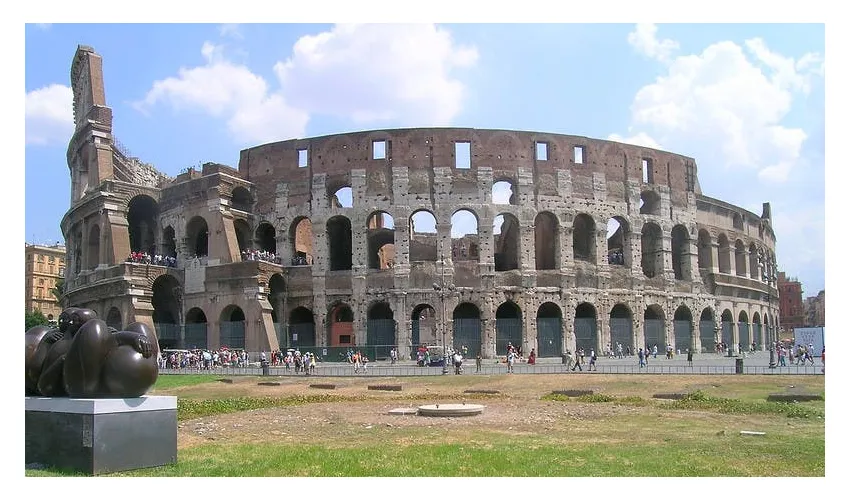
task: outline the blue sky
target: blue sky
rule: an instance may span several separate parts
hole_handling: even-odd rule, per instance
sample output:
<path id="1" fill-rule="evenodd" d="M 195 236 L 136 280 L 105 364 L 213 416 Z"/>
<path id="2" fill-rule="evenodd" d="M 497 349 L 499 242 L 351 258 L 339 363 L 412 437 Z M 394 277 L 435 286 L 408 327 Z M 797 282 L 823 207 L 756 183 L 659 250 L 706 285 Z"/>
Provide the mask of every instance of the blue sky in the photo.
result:
<path id="1" fill-rule="evenodd" d="M 548 131 L 633 142 L 696 157 L 702 193 L 760 213 L 763 201 L 772 203 L 780 269 L 803 281 L 805 296 L 816 294 L 825 283 L 824 25 L 710 24 L 440 24 L 436 25 L 228 24 L 28 24 L 25 29 L 25 233 L 28 243 L 62 240 L 59 221 L 68 207 L 70 184 L 65 154 L 73 127 L 69 83 L 70 64 L 77 44 L 88 44 L 103 56 L 107 104 L 113 108 L 115 136 L 134 154 L 169 175 L 207 160 L 237 166 L 240 149 L 272 141 L 366 129 L 417 126 L 451 126 Z"/>

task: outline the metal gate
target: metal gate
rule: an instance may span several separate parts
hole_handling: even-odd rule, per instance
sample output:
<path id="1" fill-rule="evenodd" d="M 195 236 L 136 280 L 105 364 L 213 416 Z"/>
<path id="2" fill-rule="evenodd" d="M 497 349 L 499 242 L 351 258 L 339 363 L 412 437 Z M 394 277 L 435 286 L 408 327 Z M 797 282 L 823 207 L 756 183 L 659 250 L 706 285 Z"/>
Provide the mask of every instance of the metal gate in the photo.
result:
<path id="1" fill-rule="evenodd" d="M 185 349 L 207 349 L 208 345 L 207 338 L 208 340 L 207 331 L 207 323 L 191 323 L 185 325 Z"/>
<path id="2" fill-rule="evenodd" d="M 721 334 L 722 342 L 726 344 L 728 348 L 732 347 L 734 343 L 733 332 L 733 323 L 725 321 L 721 323 Z"/>
<path id="3" fill-rule="evenodd" d="M 481 320 L 473 318 L 471 319 L 453 319 L 453 345 L 458 347 L 467 346 L 467 358 L 474 358 L 481 353 Z"/>
<path id="4" fill-rule="evenodd" d="M 751 342 L 755 342 L 757 344 L 756 349 L 759 349 L 763 343 L 761 339 L 762 328 L 762 324 L 757 323 L 753 325 L 753 334 Z"/>
<path id="5" fill-rule="evenodd" d="M 666 343 L 664 321 L 655 319 L 649 319 L 644 321 L 644 326 L 645 348 L 646 346 L 651 353 L 653 346 L 657 345 L 659 352 L 663 353 Z"/>
<path id="6" fill-rule="evenodd" d="M 674 343 L 675 341 L 674 349 L 679 350 L 682 354 L 692 347 L 692 337 L 691 322 L 681 320 L 679 321 L 674 321 Z"/>
<path id="7" fill-rule="evenodd" d="M 595 318 L 575 318 L 574 323 L 574 329 L 576 340 L 576 350 L 583 348 L 588 357 L 591 349 L 597 349 L 597 327 Z"/>
<path id="8" fill-rule="evenodd" d="M 750 337 L 749 324 L 745 322 L 738 322 L 739 334 L 739 343 L 742 350 L 749 350 L 750 342 L 751 342 Z"/>
<path id="9" fill-rule="evenodd" d="M 618 343 L 621 344 L 623 353 L 625 353 L 630 348 L 632 353 L 634 350 L 633 327 L 631 318 L 610 318 L 611 342 L 611 349 L 616 352 L 616 347 Z"/>
<path id="10" fill-rule="evenodd" d="M 396 329 L 395 320 L 391 319 L 371 319 L 366 321 L 367 333 L 366 345 L 375 347 L 373 354 L 375 360 L 380 359 L 388 359 L 390 350 L 396 344 Z"/>
<path id="11" fill-rule="evenodd" d="M 518 348 L 522 346 L 522 320 L 519 318 L 495 318 L 496 340 L 496 351 L 497 355 L 507 355 L 507 344 L 509 343 Z"/>
<path id="12" fill-rule="evenodd" d="M 317 345 L 315 335 L 315 327 L 314 323 L 294 323 L 289 325 L 289 347 L 300 348 L 313 347 Z"/>
<path id="13" fill-rule="evenodd" d="M 417 318 L 411 321 L 411 345 L 414 351 L 420 344 L 420 322 Z"/>
<path id="14" fill-rule="evenodd" d="M 178 324 L 168 323 L 155 323 L 156 334 L 159 344 L 160 349 L 176 348 L 179 347 L 180 337 L 180 327 Z"/>
<path id="15" fill-rule="evenodd" d="M 699 325 L 701 348 L 701 352 L 705 353 L 710 352 L 714 352 L 715 348 L 714 325 L 714 321 L 700 321 Z"/>
<path id="16" fill-rule="evenodd" d="M 231 348 L 241 349 L 245 347 L 245 321 L 228 322 L 222 321 L 220 324 L 220 340 L 219 345 Z"/>
<path id="17" fill-rule="evenodd" d="M 559 318 L 537 317 L 537 329 L 538 357 L 559 357 L 562 353 L 562 320 Z"/>

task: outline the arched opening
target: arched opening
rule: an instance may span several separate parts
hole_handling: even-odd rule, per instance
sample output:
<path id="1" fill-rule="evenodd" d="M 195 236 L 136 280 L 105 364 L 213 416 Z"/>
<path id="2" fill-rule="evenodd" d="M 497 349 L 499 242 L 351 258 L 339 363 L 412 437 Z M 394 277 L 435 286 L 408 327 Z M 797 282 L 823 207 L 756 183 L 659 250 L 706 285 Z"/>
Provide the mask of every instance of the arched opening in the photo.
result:
<path id="1" fill-rule="evenodd" d="M 720 273 L 731 274 L 730 249 L 730 243 L 727 237 L 723 232 L 718 237 L 718 264 Z"/>
<path id="2" fill-rule="evenodd" d="M 107 326 L 116 330 L 122 330 L 122 324 L 123 326 L 122 318 L 120 310 L 116 307 L 111 307 L 107 313 L 106 322 Z"/>
<path id="3" fill-rule="evenodd" d="M 618 303 L 612 308 L 609 319 L 610 327 L 611 348 L 617 352 L 635 352 L 634 347 L 634 338 L 632 313 L 628 306 L 622 303 Z"/>
<path id="4" fill-rule="evenodd" d="M 742 241 L 740 240 L 736 240 L 735 247 L 736 269 L 736 275 L 738 276 L 747 277 L 746 260 L 746 250 Z"/>
<path id="5" fill-rule="evenodd" d="M 480 312 L 477 306 L 471 303 L 465 302 L 458 305 L 453 312 L 453 345 L 459 348 L 467 347 L 467 358 L 473 359 L 481 353 L 481 325 Z"/>
<path id="6" fill-rule="evenodd" d="M 721 318 L 721 341 L 728 349 L 734 345 L 734 339 L 733 328 L 734 320 L 733 313 L 727 309 L 723 311 Z"/>
<path id="7" fill-rule="evenodd" d="M 522 342 L 523 338 L 522 331 L 522 315 L 521 310 L 517 304 L 513 302 L 508 301 L 501 304 L 496 311 L 495 327 L 496 331 L 496 351 L 497 355 L 506 355 L 508 343 L 516 348 L 522 348 Z"/>
<path id="8" fill-rule="evenodd" d="M 714 315 L 712 309 L 707 307 L 701 312 L 699 327 L 700 334 L 701 352 L 706 353 L 715 351 L 715 346 Z"/>
<path id="9" fill-rule="evenodd" d="M 176 258 L 177 255 L 176 248 L 175 232 L 173 227 L 168 226 L 163 230 L 162 239 L 162 255 L 166 257 Z"/>
<path id="10" fill-rule="evenodd" d="M 762 334 L 762 328 L 761 319 L 759 314 L 757 311 L 753 314 L 751 344 L 750 346 L 745 346 L 745 348 L 749 347 L 753 351 L 757 350 L 763 345 Z"/>
<path id="11" fill-rule="evenodd" d="M 419 304 L 413 310 L 411 317 L 411 342 L 410 349 L 411 359 L 416 359 L 416 351 L 419 346 L 439 345 L 439 342 L 436 319 L 436 311 L 430 304 Z"/>
<path id="12" fill-rule="evenodd" d="M 493 227 L 494 249 L 494 261 L 495 271 L 505 271 L 519 269 L 519 223 L 514 215 L 507 213 L 497 215 L 494 219 Z"/>
<path id="13" fill-rule="evenodd" d="M 236 210 L 244 212 L 252 212 L 252 208 L 253 202 L 252 197 L 248 189 L 242 186 L 238 186 L 233 189 L 231 197 L 231 207 Z"/>
<path id="14" fill-rule="evenodd" d="M 710 234 L 706 229 L 700 229 L 698 233 L 698 265 L 700 269 L 710 270 L 713 265 L 713 251 Z"/>
<path id="15" fill-rule="evenodd" d="M 574 331 L 576 339 L 576 349 L 583 349 L 588 356 L 591 349 L 597 349 L 598 344 L 598 340 L 596 316 L 596 308 L 591 304 L 586 302 L 578 305 L 575 312 L 574 327 Z"/>
<path id="16" fill-rule="evenodd" d="M 328 246 L 328 252 L 330 259 L 329 271 L 349 270 L 352 269 L 352 239 L 351 224 L 348 218 L 341 216 L 334 216 L 328 220 L 327 224 Z"/>
<path id="17" fill-rule="evenodd" d="M 693 319 L 691 311 L 685 305 L 681 305 L 676 310 L 674 314 L 674 349 L 684 353 L 687 349 L 691 349 L 693 345 L 693 340 L 692 321 Z"/>
<path id="18" fill-rule="evenodd" d="M 388 212 L 378 211 L 369 215 L 367 223 L 368 264 L 370 269 L 389 269 L 393 267 L 395 259 L 394 234 L 394 222 L 393 218 Z"/>
<path id="19" fill-rule="evenodd" d="M 436 219 L 432 213 L 427 210 L 418 210 L 413 212 L 410 218 L 410 239 L 409 258 L 410 262 L 436 261 L 438 252 L 437 247 L 438 241 L 436 225 Z"/>
<path id="20" fill-rule="evenodd" d="M 207 222 L 202 216 L 195 216 L 187 223 L 186 232 L 189 245 L 190 251 L 194 252 L 194 256 L 199 257 L 203 257 L 208 255 L 209 233 Z"/>
<path id="21" fill-rule="evenodd" d="M 559 306 L 551 302 L 546 302 L 540 306 L 537 312 L 537 353 L 538 357 L 557 357 L 562 354 L 563 344 L 563 327 L 562 312 Z"/>
<path id="22" fill-rule="evenodd" d="M 276 254 L 276 232 L 274 226 L 266 221 L 259 224 L 255 233 L 255 240 L 262 251 L 272 254 Z"/>
<path id="23" fill-rule="evenodd" d="M 207 319 L 205 313 L 199 308 L 193 308 L 186 312 L 185 325 L 185 348 L 190 349 L 207 349 L 208 345 L 207 324 Z"/>
<path id="24" fill-rule="evenodd" d="M 494 183 L 491 192 L 492 197 L 491 198 L 492 204 L 499 205 L 516 205 L 516 194 L 514 184 L 508 180 L 501 180 Z"/>
<path id="25" fill-rule="evenodd" d="M 344 186 L 335 190 L 330 200 L 330 206 L 333 208 L 349 208 L 353 207 L 353 192 L 351 186 Z"/>
<path id="26" fill-rule="evenodd" d="M 551 270 L 558 269 L 559 257 L 559 250 L 560 234 L 558 220 L 551 212 L 540 212 L 535 218 L 535 266 L 537 270 Z"/>
<path id="27" fill-rule="evenodd" d="M 280 322 L 280 319 L 285 317 L 285 307 L 286 281 L 281 273 L 275 273 L 270 277 L 268 285 L 269 287 L 268 300 L 272 308 L 272 319 L 280 348 L 289 347 L 289 337 L 284 330 L 283 326 Z"/>
<path id="28" fill-rule="evenodd" d="M 74 263 L 74 273 L 78 275 L 81 271 L 83 264 L 82 247 L 83 249 L 83 240 L 82 231 L 76 231 L 73 245 L 74 249 L 73 253 Z"/>
<path id="29" fill-rule="evenodd" d="M 332 307 L 328 314 L 328 338 L 330 346 L 355 346 L 355 338 L 353 328 L 354 316 L 352 310 L 347 304 L 341 303 Z"/>
<path id="30" fill-rule="evenodd" d="M 452 260 L 456 262 L 465 261 L 478 261 L 479 257 L 479 245 L 478 222 L 477 216 L 470 210 L 462 209 L 457 211 L 452 215 L 451 220 L 452 256 Z"/>
<path id="31" fill-rule="evenodd" d="M 643 191 L 640 196 L 641 200 L 639 211 L 640 214 L 656 215 L 660 215 L 661 203 L 661 198 L 656 192 L 649 190 L 647 191 Z"/>
<path id="32" fill-rule="evenodd" d="M 100 233 L 100 229 L 98 225 L 93 225 L 89 232 L 87 254 L 87 269 L 94 269 L 99 265 Z"/>
<path id="33" fill-rule="evenodd" d="M 657 224 L 650 222 L 643 225 L 641 236 L 641 265 L 643 273 L 646 277 L 651 278 L 659 277 L 663 276 L 664 264 L 662 240 L 662 233 L 660 228 Z"/>
<path id="34" fill-rule="evenodd" d="M 235 305 L 230 305 L 223 309 L 219 319 L 220 331 L 220 347 L 227 347 L 233 349 L 241 349 L 245 347 L 245 315 L 241 308 Z"/>
<path id="35" fill-rule="evenodd" d="M 630 233 L 628 223 L 621 216 L 616 216 L 609 219 L 607 225 L 607 260 L 609 265 L 624 266 L 631 266 L 630 237 Z"/>
<path id="36" fill-rule="evenodd" d="M 367 332 L 366 345 L 372 348 L 369 357 L 374 360 L 389 358 L 390 350 L 396 345 L 396 327 L 393 312 L 389 305 L 385 302 L 379 302 L 372 305 L 367 312 L 366 328 Z"/>
<path id="37" fill-rule="evenodd" d="M 759 252 L 754 242 L 749 247 L 749 264 L 750 278 L 756 280 L 761 280 L 761 274 L 759 271 Z"/>
<path id="38" fill-rule="evenodd" d="M 644 333 L 645 345 L 647 352 L 651 353 L 654 347 L 663 352 L 666 344 L 665 323 L 665 318 L 663 310 L 659 305 L 649 305 L 645 311 L 644 316 Z"/>
<path id="39" fill-rule="evenodd" d="M 743 219 L 741 215 L 737 213 L 733 214 L 733 227 L 738 230 L 743 230 Z"/>
<path id="40" fill-rule="evenodd" d="M 249 251 L 253 249 L 253 242 L 251 236 L 251 231 L 247 221 L 240 219 L 233 220 L 234 229 L 236 234 L 239 251 L 243 261 L 249 260 Z"/>
<path id="41" fill-rule="evenodd" d="M 573 249 L 574 259 L 592 262 L 595 262 L 595 232 L 596 228 L 594 220 L 588 214 L 580 213 L 575 218 L 573 222 Z"/>
<path id="42" fill-rule="evenodd" d="M 296 219 L 291 226 L 290 231 L 290 240 L 292 243 L 292 265 L 312 265 L 313 261 L 313 234 L 311 221 L 307 217 L 302 217 Z"/>
<path id="43" fill-rule="evenodd" d="M 156 279 L 152 286 L 152 295 L 151 304 L 154 308 L 153 315 L 154 325 L 161 349 L 182 347 L 180 341 L 181 306 L 183 298 L 182 289 L 176 278 L 167 274 L 163 274 Z"/>
<path id="44" fill-rule="evenodd" d="M 672 265 L 673 265 L 674 277 L 677 280 L 691 280 L 690 257 L 690 242 L 688 230 L 682 225 L 677 225 L 672 228 L 671 237 Z"/>
<path id="45" fill-rule="evenodd" d="M 146 195 L 137 195 L 132 198 L 128 205 L 127 219 L 130 245 L 131 252 L 142 252 L 152 255 L 156 254 L 155 239 L 155 231 L 157 226 L 158 214 L 159 210 L 158 205 L 154 199 Z"/>
<path id="46" fill-rule="evenodd" d="M 739 346 L 739 351 L 748 350 L 751 342 L 750 329 L 748 318 L 746 311 L 740 311 L 738 319 Z"/>
<path id="47" fill-rule="evenodd" d="M 314 317 L 312 311 L 304 307 L 297 307 L 290 312 L 288 327 L 290 346 L 296 348 L 309 348 L 317 345 L 315 331 Z"/>

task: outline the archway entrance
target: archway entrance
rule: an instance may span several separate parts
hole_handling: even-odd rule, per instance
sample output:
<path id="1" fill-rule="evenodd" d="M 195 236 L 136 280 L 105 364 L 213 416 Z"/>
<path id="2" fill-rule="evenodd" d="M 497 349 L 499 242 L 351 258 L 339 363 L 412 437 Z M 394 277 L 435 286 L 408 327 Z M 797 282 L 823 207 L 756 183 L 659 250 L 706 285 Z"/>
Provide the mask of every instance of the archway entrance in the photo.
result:
<path id="1" fill-rule="evenodd" d="M 220 317 L 220 346 L 235 349 L 241 349 L 245 348 L 245 315 L 241 308 L 234 305 L 230 305 L 223 310 Z"/>
<path id="2" fill-rule="evenodd" d="M 517 348 L 522 348 L 522 314 L 520 309 L 516 303 L 512 302 L 505 302 L 499 306 L 496 312 L 495 326 L 496 330 L 496 351 L 497 355 L 507 355 L 507 345 L 510 344 Z"/>
<path id="3" fill-rule="evenodd" d="M 538 348 L 537 355 L 540 357 L 557 357 L 562 354 L 563 340 L 563 327 L 562 314 L 559 306 L 551 302 L 548 302 L 541 305 L 537 313 L 537 344 Z"/>
<path id="4" fill-rule="evenodd" d="M 612 308 L 609 321 L 610 325 L 611 341 L 611 349 L 616 353 L 618 343 L 621 347 L 623 353 L 630 352 L 634 352 L 633 322 L 631 312 L 626 305 L 619 303 Z"/>
<path id="5" fill-rule="evenodd" d="M 188 349 L 206 349 L 208 345 L 207 326 L 207 319 L 203 311 L 199 308 L 192 308 L 186 313 L 185 338 L 185 347 Z"/>
<path id="6" fill-rule="evenodd" d="M 481 354 L 481 328 L 480 311 L 476 305 L 469 303 L 461 303 L 453 310 L 453 344 L 459 347 L 463 346 L 467 346 L 467 358 L 474 358 Z"/>
<path id="7" fill-rule="evenodd" d="M 596 310 L 592 304 L 584 302 L 578 305 L 575 312 L 574 329 L 576 340 L 576 350 L 583 348 L 586 354 L 589 356 L 591 349 L 597 349 L 598 343 Z"/>

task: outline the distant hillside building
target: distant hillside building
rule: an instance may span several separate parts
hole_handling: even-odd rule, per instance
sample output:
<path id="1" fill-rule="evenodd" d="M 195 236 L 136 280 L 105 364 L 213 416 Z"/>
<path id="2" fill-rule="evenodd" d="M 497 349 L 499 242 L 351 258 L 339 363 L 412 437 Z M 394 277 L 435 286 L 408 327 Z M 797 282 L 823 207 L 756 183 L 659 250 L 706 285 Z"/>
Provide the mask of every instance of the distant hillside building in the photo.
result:
<path id="1" fill-rule="evenodd" d="M 825 326 L 825 291 L 821 290 L 817 296 L 807 297 L 805 302 L 804 309 L 806 326 L 811 327 L 820 327 Z"/>
<path id="2" fill-rule="evenodd" d="M 25 297 L 26 311 L 31 312 L 38 309 L 50 320 L 57 320 L 62 308 L 52 290 L 56 287 L 57 280 L 65 276 L 65 246 L 58 243 L 48 246 L 25 243 Z"/>
<path id="3" fill-rule="evenodd" d="M 797 278 L 787 278 L 784 272 L 779 272 L 777 285 L 779 290 L 780 304 L 780 326 L 782 330 L 789 332 L 796 328 L 805 327 L 805 318 L 803 309 L 802 290 L 802 286 Z"/>

